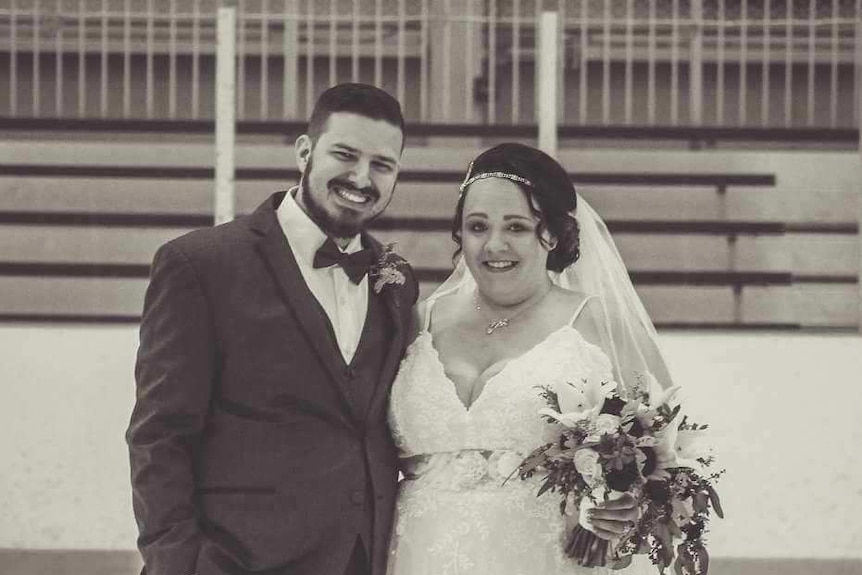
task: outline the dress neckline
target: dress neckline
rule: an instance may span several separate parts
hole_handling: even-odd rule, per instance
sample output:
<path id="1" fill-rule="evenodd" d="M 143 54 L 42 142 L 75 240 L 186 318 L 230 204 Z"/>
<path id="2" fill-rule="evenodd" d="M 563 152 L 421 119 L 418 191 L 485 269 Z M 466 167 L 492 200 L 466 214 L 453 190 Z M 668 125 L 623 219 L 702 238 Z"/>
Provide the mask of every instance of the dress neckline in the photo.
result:
<path id="1" fill-rule="evenodd" d="M 488 378 L 478 396 L 468 405 L 463 402 L 457 392 L 457 387 L 455 382 L 448 374 L 433 341 L 433 336 L 429 330 L 425 329 L 420 330 L 416 340 L 426 336 L 429 348 L 433 351 L 434 360 L 438 366 L 443 377 L 449 384 L 449 388 L 454 399 L 467 415 L 471 414 L 473 409 L 486 394 L 492 382 L 508 370 L 510 366 L 526 357 L 545 344 L 558 334 L 567 330 L 571 330 L 580 336 L 579 332 L 572 326 L 566 324 L 550 332 L 540 340 L 524 351 L 512 357 L 501 360 L 488 367 L 485 371 L 501 362 L 505 362 L 499 370 Z M 590 344 L 581 337 L 584 342 Z"/>

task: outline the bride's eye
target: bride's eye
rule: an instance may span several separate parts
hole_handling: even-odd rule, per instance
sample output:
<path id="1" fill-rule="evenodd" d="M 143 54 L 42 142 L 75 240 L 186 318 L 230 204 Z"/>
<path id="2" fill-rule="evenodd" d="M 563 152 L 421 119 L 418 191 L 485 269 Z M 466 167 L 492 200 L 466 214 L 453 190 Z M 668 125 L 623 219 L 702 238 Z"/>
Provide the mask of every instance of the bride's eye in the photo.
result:
<path id="1" fill-rule="evenodd" d="M 483 222 L 479 220 L 474 220 L 466 222 L 466 228 L 469 232 L 474 233 L 479 233 L 483 232 L 487 230 L 487 225 Z"/>

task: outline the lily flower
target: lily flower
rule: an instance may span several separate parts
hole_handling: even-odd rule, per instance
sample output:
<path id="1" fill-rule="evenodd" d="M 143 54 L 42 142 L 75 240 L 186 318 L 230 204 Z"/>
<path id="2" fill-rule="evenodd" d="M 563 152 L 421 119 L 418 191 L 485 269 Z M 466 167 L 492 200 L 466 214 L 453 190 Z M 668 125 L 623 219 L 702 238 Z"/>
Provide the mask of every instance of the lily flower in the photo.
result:
<path id="1" fill-rule="evenodd" d="M 549 408 L 543 408 L 539 413 L 555 420 L 567 427 L 575 427 L 581 421 L 593 421 L 599 414 L 605 399 L 615 391 L 618 383 L 611 381 L 604 381 L 598 378 L 586 378 L 576 382 L 565 382 L 554 386 L 560 408 L 559 412 Z"/>

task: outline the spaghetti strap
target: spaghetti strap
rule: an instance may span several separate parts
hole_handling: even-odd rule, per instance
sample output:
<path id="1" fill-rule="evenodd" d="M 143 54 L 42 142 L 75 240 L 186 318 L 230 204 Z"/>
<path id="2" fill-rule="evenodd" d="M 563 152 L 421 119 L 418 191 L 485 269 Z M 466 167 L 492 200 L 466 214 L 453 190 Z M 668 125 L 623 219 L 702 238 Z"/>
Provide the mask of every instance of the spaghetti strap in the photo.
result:
<path id="1" fill-rule="evenodd" d="M 569 326 L 573 326 L 575 322 L 578 318 L 588 302 L 592 299 L 596 297 L 595 295 L 589 295 L 584 298 L 572 316 L 568 324 Z"/>
<path id="2" fill-rule="evenodd" d="M 425 301 L 425 305 L 424 316 L 422 320 L 422 330 L 428 332 L 430 326 L 431 314 L 433 306 L 439 297 L 432 297 L 434 298 L 429 298 Z"/>

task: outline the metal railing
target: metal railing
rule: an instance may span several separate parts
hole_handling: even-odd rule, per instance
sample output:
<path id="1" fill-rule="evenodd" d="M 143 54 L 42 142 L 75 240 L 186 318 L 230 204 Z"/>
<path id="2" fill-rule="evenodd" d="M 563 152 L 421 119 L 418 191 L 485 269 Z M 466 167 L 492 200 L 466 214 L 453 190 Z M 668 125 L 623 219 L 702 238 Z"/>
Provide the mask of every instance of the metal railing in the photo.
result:
<path id="1" fill-rule="evenodd" d="M 237 119 L 305 120 L 319 91 L 340 81 L 363 81 L 386 87 L 403 103 L 408 120 L 431 123 L 535 124 L 537 23 L 541 10 L 556 9 L 560 20 L 558 118 L 562 124 L 611 126 L 858 127 L 860 28 L 861 0 L 247 0 L 239 3 L 237 38 Z M 195 119 L 213 117 L 217 0 L 0 0 L 0 87 L 0 116 Z"/>

